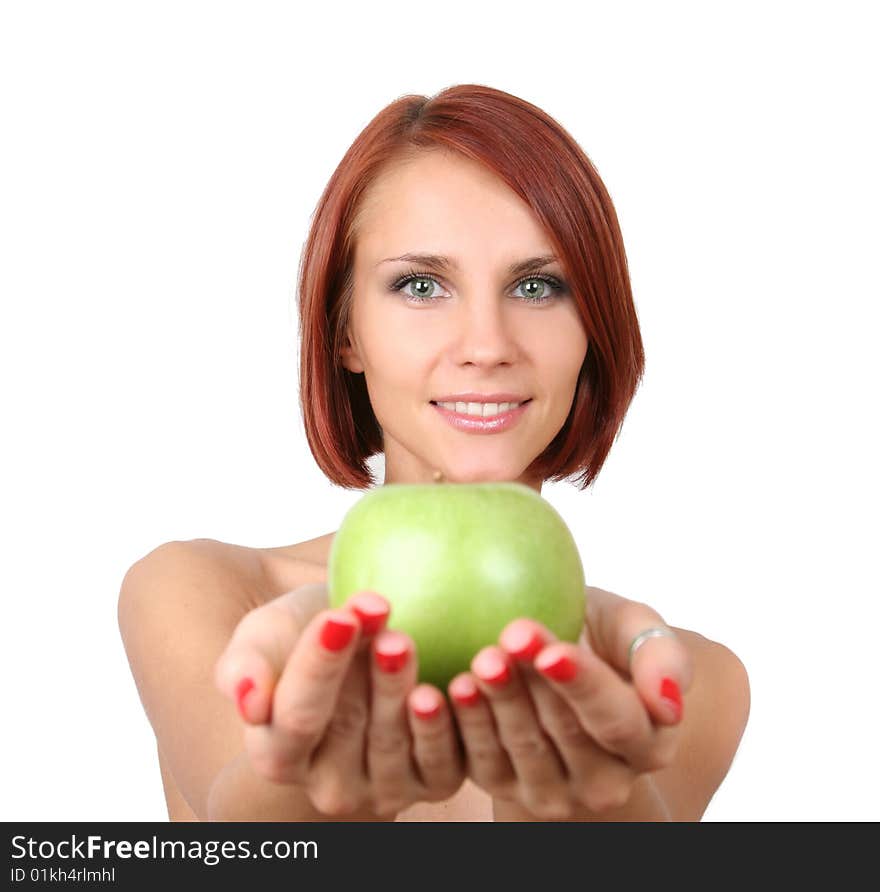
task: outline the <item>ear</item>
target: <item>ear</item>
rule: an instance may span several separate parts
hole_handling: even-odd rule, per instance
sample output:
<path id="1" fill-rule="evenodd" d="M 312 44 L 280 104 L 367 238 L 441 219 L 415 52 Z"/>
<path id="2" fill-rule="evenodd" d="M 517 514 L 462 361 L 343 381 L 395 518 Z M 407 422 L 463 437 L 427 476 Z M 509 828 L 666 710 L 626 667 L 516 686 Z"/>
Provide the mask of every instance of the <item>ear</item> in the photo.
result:
<path id="1" fill-rule="evenodd" d="M 352 344 L 351 335 L 346 333 L 345 342 L 341 349 L 342 364 L 349 371 L 355 373 L 364 373 L 364 365 L 361 359 L 359 349 Z"/>

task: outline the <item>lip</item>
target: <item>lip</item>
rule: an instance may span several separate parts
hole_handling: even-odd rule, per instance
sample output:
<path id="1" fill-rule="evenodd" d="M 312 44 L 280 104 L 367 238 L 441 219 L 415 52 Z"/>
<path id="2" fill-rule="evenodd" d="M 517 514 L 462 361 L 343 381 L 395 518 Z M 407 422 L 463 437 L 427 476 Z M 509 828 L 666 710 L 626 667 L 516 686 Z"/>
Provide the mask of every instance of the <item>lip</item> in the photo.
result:
<path id="1" fill-rule="evenodd" d="M 505 431 L 517 424 L 531 403 L 531 397 L 528 401 L 513 409 L 488 418 L 480 419 L 447 409 L 432 402 L 431 404 L 452 427 L 465 432 L 491 434 Z"/>
<path id="2" fill-rule="evenodd" d="M 514 402 L 521 403 L 529 399 L 523 395 L 510 392 L 504 392 L 484 394 L 470 392 L 437 397 L 432 402 L 470 402 L 493 403 Z"/>

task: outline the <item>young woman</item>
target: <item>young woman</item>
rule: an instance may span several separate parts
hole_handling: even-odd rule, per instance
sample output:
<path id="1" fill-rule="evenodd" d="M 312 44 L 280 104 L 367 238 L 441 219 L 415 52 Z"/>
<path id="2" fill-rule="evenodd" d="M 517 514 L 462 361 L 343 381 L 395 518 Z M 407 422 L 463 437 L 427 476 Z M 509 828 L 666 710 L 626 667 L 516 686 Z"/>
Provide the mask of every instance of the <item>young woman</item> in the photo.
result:
<path id="1" fill-rule="evenodd" d="M 525 616 L 516 620 L 443 691 L 417 681 L 418 654 L 408 635 L 386 628 L 389 606 L 380 592 L 359 592 L 341 609 L 329 609 L 325 582 L 332 534 L 280 548 L 250 549 L 207 540 L 167 543 L 133 565 L 122 584 L 119 623 L 142 701 L 156 734 L 164 786 L 172 820 L 699 820 L 734 759 L 749 713 L 749 684 L 744 666 L 731 650 L 692 631 L 669 627 L 651 606 L 590 586 L 585 593 L 586 630 L 577 643 L 557 641 L 549 630 Z M 300 267 L 301 402 L 309 445 L 317 463 L 333 484 L 361 490 L 376 484 L 366 459 L 384 453 L 386 483 L 455 483 L 514 480 L 540 491 L 544 481 L 573 477 L 585 488 L 600 472 L 643 373 L 644 357 L 620 230 L 611 200 L 589 159 L 563 128 L 535 106 L 503 92 L 479 85 L 456 85 L 430 98 L 406 95 L 381 111 L 359 135 L 333 174 L 318 204 Z"/>

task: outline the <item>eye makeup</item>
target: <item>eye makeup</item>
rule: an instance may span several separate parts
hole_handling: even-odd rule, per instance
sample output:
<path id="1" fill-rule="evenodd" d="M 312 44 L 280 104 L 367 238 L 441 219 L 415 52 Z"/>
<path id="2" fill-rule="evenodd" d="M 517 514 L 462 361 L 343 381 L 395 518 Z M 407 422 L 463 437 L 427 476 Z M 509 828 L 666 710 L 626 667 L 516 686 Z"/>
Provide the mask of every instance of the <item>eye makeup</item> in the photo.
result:
<path id="1" fill-rule="evenodd" d="M 553 292 L 550 294 L 535 298 L 527 297 L 521 298 L 527 303 L 539 305 L 547 304 L 563 294 L 567 293 L 567 287 L 563 281 L 549 274 L 542 273 L 529 275 L 522 278 L 515 284 L 514 288 L 519 288 L 523 283 L 531 281 L 541 281 Z M 433 281 L 439 283 L 437 277 L 431 272 L 414 268 L 410 268 L 406 273 L 389 284 L 389 290 L 393 292 L 399 292 L 411 282 L 419 279 Z M 412 303 L 427 303 L 439 299 L 434 296 L 421 296 L 404 293 L 404 297 Z"/>

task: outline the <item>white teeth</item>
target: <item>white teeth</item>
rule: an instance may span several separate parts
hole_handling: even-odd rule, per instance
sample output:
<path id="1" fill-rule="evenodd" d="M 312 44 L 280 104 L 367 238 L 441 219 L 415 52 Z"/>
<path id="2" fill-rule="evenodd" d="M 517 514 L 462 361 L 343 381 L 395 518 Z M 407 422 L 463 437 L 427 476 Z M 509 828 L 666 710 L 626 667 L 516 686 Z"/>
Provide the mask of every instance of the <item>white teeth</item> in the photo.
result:
<path id="1" fill-rule="evenodd" d="M 522 404 L 515 402 L 496 403 L 458 402 L 439 402 L 438 405 L 460 414 L 465 414 L 478 417 L 491 417 L 517 407 Z"/>

